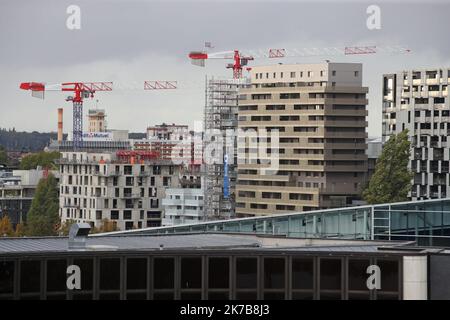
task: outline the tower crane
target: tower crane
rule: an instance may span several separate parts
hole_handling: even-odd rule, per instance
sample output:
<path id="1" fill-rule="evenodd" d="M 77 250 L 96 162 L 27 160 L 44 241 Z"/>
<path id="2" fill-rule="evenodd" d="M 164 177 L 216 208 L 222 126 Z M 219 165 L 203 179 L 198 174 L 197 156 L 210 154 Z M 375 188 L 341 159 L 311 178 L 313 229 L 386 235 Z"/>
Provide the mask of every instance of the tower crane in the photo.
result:
<path id="1" fill-rule="evenodd" d="M 20 89 L 26 90 L 30 90 L 33 97 L 44 98 L 45 91 L 56 91 L 73 92 L 74 96 L 68 96 L 65 101 L 72 101 L 73 105 L 73 147 L 75 151 L 82 147 L 83 125 L 83 100 L 86 98 L 93 98 L 96 91 L 112 91 L 112 82 L 72 82 L 50 85 L 38 82 L 25 82 L 20 84 Z"/>
<path id="2" fill-rule="evenodd" d="M 233 63 L 227 64 L 226 68 L 230 68 L 233 69 L 233 78 L 238 79 L 242 77 L 242 73 L 243 67 L 248 65 L 248 62 L 257 58 L 271 58 L 297 57 L 320 56 L 329 56 L 352 55 L 386 53 L 397 54 L 408 53 L 412 51 L 402 46 L 351 46 L 349 47 L 308 48 L 296 49 L 272 48 L 265 50 L 238 50 L 210 53 L 205 50 L 201 51 L 193 51 L 188 54 L 188 56 L 191 60 L 192 64 L 204 67 L 206 59 L 222 59 L 233 60 Z M 247 71 L 252 68 L 247 67 Z"/>

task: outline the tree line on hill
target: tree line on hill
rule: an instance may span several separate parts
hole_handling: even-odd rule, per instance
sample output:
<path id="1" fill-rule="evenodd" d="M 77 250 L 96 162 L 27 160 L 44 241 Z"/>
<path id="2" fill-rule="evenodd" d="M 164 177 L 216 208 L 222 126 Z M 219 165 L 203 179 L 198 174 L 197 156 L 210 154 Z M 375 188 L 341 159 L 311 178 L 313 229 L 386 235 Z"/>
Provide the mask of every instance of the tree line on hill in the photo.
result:
<path id="1" fill-rule="evenodd" d="M 8 151 L 31 152 L 43 151 L 45 147 L 48 146 L 51 140 L 57 140 L 57 132 L 20 132 L 13 129 L 0 128 L 0 144 Z M 129 133 L 129 139 L 142 139 L 146 137 L 146 133 Z M 64 139 L 67 139 L 67 134 L 64 134 Z"/>
<path id="2" fill-rule="evenodd" d="M 49 144 L 52 139 L 57 139 L 57 132 L 42 133 L 34 131 L 32 132 L 19 132 L 14 129 L 10 129 L 0 128 L 0 144 L 8 151 L 31 152 L 35 152 L 43 150 Z"/>

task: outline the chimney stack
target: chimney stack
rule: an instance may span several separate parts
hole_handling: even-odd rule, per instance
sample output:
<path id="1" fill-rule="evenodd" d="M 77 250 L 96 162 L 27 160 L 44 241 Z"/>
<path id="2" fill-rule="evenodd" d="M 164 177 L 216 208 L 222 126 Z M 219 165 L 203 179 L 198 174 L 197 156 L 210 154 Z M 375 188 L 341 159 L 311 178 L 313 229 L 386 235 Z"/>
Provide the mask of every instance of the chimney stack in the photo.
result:
<path id="1" fill-rule="evenodd" d="M 61 143 L 63 139 L 63 108 L 58 108 L 58 133 L 57 138 L 59 143 Z"/>

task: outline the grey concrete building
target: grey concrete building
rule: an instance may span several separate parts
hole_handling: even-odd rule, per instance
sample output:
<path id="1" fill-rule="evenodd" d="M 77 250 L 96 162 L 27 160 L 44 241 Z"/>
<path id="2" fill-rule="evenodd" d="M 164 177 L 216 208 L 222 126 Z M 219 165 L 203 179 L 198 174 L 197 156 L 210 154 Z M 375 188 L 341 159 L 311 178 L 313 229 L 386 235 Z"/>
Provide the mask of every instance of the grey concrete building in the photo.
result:
<path id="1" fill-rule="evenodd" d="M 392 134 L 397 134 L 405 129 L 409 129 L 409 135 L 412 146 L 411 158 L 409 165 L 414 174 L 410 196 L 414 200 L 418 199 L 445 198 L 450 196 L 449 181 L 449 146 L 447 139 L 450 128 L 449 124 L 450 116 L 448 93 L 448 84 L 450 80 L 450 68 L 437 68 L 435 69 L 411 70 L 383 75 L 383 140 L 387 141 Z"/>
<path id="2" fill-rule="evenodd" d="M 155 160 L 151 159 L 148 153 L 137 151 L 119 151 L 107 153 L 68 152 L 63 152 L 60 161 L 60 217 L 63 222 L 69 220 L 80 222 L 87 222 L 96 227 L 101 227 L 103 218 L 115 223 L 119 230 L 125 230 L 137 228 L 160 226 L 163 213 L 162 200 L 165 196 L 165 189 L 179 187 L 179 166 L 169 161 Z"/>
<path id="3" fill-rule="evenodd" d="M 368 87 L 362 87 L 362 65 L 354 63 L 333 63 L 327 62 L 318 64 L 303 64 L 262 66 L 251 68 L 251 85 L 240 90 L 239 111 L 239 129 L 243 137 L 239 137 L 238 152 L 238 171 L 236 213 L 241 216 L 263 215 L 293 211 L 304 211 L 322 208 L 346 206 L 359 197 L 367 170 L 366 111 Z M 269 165 L 263 164 L 264 158 L 273 158 L 274 150 L 279 160 L 278 168 L 263 172 Z M 253 143 L 255 139 L 257 144 L 267 141 L 267 154 L 262 156 Z M 274 137 L 270 137 L 271 133 L 278 132 L 277 145 Z M 257 136 L 249 137 L 247 132 L 256 132 Z"/>

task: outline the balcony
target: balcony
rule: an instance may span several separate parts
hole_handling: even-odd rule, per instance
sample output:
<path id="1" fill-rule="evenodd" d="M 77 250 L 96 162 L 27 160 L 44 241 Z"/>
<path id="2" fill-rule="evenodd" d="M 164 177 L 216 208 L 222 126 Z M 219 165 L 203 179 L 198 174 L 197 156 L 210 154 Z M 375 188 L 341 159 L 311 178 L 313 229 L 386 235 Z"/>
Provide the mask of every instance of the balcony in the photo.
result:
<path id="1" fill-rule="evenodd" d="M 91 174 L 98 176 L 108 177 L 119 176 L 123 175 L 123 172 L 121 171 L 116 171 L 108 172 L 104 173 L 100 171 L 95 171 Z"/>
<path id="2" fill-rule="evenodd" d="M 433 180 L 433 184 L 436 185 L 446 185 L 446 179 L 444 178 L 436 178 Z"/>
<path id="3" fill-rule="evenodd" d="M 68 204 L 64 204 L 63 207 L 64 208 L 79 209 L 80 209 L 80 205 Z"/>
<path id="4" fill-rule="evenodd" d="M 138 193 L 124 193 L 122 197 L 120 198 L 125 199 L 135 199 L 142 198 L 142 196 Z"/>
<path id="5" fill-rule="evenodd" d="M 430 172 L 433 173 L 438 173 L 439 171 L 439 170 L 438 166 L 431 166 L 430 168 Z"/>

